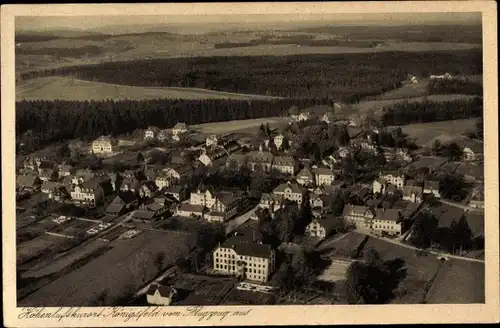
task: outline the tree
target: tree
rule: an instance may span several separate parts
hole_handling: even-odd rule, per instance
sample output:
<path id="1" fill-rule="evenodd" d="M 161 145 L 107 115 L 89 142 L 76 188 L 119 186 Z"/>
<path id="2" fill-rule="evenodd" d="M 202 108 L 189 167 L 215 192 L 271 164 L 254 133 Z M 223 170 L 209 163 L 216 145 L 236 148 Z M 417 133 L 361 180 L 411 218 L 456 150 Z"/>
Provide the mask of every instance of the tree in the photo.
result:
<path id="1" fill-rule="evenodd" d="M 458 244 L 459 250 L 459 256 L 462 252 L 463 248 L 469 248 L 472 242 L 472 232 L 466 219 L 464 214 L 457 222 L 453 221 L 450 229 L 450 233 L 453 245 L 452 249 L 452 253 L 456 253 L 456 247 Z"/>
<path id="2" fill-rule="evenodd" d="M 438 221 L 431 212 L 425 211 L 421 211 L 417 216 L 414 223 L 409 241 L 412 245 L 422 248 L 428 248 L 431 244 L 438 225 Z"/>
<path id="3" fill-rule="evenodd" d="M 334 198 L 330 203 L 330 208 L 332 212 L 332 214 L 336 216 L 340 216 L 342 214 L 344 207 L 344 200 L 343 195 L 340 191 L 338 192 L 337 192 Z"/>
<path id="4" fill-rule="evenodd" d="M 458 174 L 446 174 L 440 177 L 440 192 L 443 197 L 455 201 L 461 201 L 467 196 L 469 184 L 465 181 L 463 176 Z"/>
<path id="5" fill-rule="evenodd" d="M 455 142 L 450 143 L 445 149 L 445 153 L 448 158 L 452 161 L 456 161 L 462 158 L 463 157 L 463 153 L 462 148 Z"/>
<path id="6" fill-rule="evenodd" d="M 364 284 L 367 277 L 366 266 L 359 262 L 355 261 L 350 264 L 346 272 L 346 294 L 349 304 L 361 304 L 366 303 L 363 296 L 364 292 L 363 289 L 365 288 Z"/>

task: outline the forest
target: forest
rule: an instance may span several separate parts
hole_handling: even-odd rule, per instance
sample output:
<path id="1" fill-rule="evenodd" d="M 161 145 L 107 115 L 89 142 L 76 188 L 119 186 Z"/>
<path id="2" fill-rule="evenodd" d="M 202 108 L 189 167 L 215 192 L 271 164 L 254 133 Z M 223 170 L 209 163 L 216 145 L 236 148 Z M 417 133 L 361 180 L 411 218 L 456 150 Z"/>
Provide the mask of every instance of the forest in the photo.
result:
<path id="1" fill-rule="evenodd" d="M 381 120 L 384 125 L 403 125 L 415 123 L 422 123 L 478 117 L 483 116 L 483 99 L 479 97 L 469 99 L 464 99 L 436 102 L 432 101 L 414 102 L 402 102 L 393 104 L 383 108 L 383 112 Z"/>
<path id="2" fill-rule="evenodd" d="M 28 72 L 21 75 L 22 80 L 50 76 L 68 76 L 79 79 L 133 86 L 164 87 L 182 87 L 203 88 L 220 91 L 255 94 L 293 98 L 326 98 L 349 103 L 356 102 L 363 98 L 376 95 L 399 87 L 408 74 L 423 76 L 448 72 L 452 74 L 471 75 L 482 74 L 482 50 L 467 50 L 465 51 L 418 52 L 390 52 L 363 54 L 306 55 L 288 56 L 207 57 L 156 59 L 105 63 L 91 65 L 64 67 L 42 71 Z"/>
<path id="3" fill-rule="evenodd" d="M 457 94 L 478 95 L 482 95 L 483 91 L 483 86 L 479 83 L 470 82 L 466 77 L 462 79 L 453 79 L 449 80 L 443 79 L 434 79 L 429 82 L 428 86 L 429 94 Z"/>
<path id="4" fill-rule="evenodd" d="M 152 125 L 162 128 L 170 128 L 178 122 L 184 122 L 190 125 L 203 123 L 268 117 L 285 115 L 292 104 L 302 108 L 314 105 L 324 104 L 328 100 L 312 99 L 305 99 L 295 100 L 287 99 L 246 101 L 228 100 L 183 100 L 161 99 L 162 100 L 125 101 L 21 101 L 16 103 L 16 133 L 19 142 L 25 143 L 25 149 L 36 149 L 52 142 L 74 138 L 92 138 L 105 134 L 117 135 L 148 127 Z"/>

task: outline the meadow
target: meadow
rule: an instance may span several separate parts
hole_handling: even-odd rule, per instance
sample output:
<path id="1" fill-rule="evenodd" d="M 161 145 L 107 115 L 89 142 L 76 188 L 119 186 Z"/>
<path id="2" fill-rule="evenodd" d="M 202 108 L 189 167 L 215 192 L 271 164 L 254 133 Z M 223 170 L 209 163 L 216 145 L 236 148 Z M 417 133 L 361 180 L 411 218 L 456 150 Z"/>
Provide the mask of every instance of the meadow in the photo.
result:
<path id="1" fill-rule="evenodd" d="M 27 81 L 21 84 L 16 87 L 16 100 L 54 100 L 56 99 L 70 101 L 103 100 L 111 99 L 116 100 L 145 100 L 166 98 L 169 99 L 223 99 L 246 100 L 259 99 L 264 100 L 276 98 L 267 96 L 221 92 L 198 88 L 155 87 L 146 87 L 130 86 L 81 80 L 66 77 L 52 76 L 53 77 L 40 78 Z"/>

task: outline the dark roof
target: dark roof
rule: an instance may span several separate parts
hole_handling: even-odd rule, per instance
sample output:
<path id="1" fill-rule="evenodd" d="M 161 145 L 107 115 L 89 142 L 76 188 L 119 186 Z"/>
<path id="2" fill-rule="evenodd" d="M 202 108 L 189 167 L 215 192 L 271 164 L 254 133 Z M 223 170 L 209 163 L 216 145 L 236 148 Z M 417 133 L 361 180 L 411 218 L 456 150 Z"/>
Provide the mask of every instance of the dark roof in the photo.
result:
<path id="1" fill-rule="evenodd" d="M 424 182 L 424 189 L 428 189 L 439 190 L 439 181 L 433 181 L 427 180 L 425 181 Z"/>
<path id="2" fill-rule="evenodd" d="M 220 247 L 227 248 L 231 248 L 235 250 L 237 254 L 247 256 L 257 257 L 264 258 L 269 258 L 272 251 L 270 246 L 262 244 L 257 243 L 245 242 L 242 240 L 241 236 L 232 236 L 225 242 Z"/>
<path id="3" fill-rule="evenodd" d="M 132 216 L 133 218 L 144 219 L 150 219 L 154 217 L 155 213 L 151 211 L 139 210 L 135 210 Z"/>
<path id="4" fill-rule="evenodd" d="M 125 204 L 129 204 L 135 202 L 137 199 L 137 197 L 135 193 L 131 191 L 120 191 L 113 201 L 114 202 L 116 202 L 120 200 L 124 202 Z"/>
<path id="5" fill-rule="evenodd" d="M 466 219 L 472 233 L 472 236 L 475 237 L 484 236 L 484 213 L 479 211 L 469 211 L 466 215 Z"/>
<path id="6" fill-rule="evenodd" d="M 376 213 L 375 219 L 388 221 L 392 221 L 396 222 L 400 221 L 400 217 L 401 211 L 397 209 L 388 209 L 384 210 L 382 209 L 378 209 Z"/>
<path id="7" fill-rule="evenodd" d="M 469 140 L 471 141 L 464 142 L 463 145 L 464 149 L 466 147 L 472 150 L 474 153 L 478 154 L 483 153 L 484 149 L 484 145 L 482 142 L 474 140 Z"/>
<path id="8" fill-rule="evenodd" d="M 403 189 L 403 193 L 405 196 L 409 196 L 412 194 L 421 195 L 423 192 L 423 188 L 419 186 L 404 186 Z"/>
<path id="9" fill-rule="evenodd" d="M 304 167 L 297 175 L 297 177 L 300 177 L 304 176 L 308 178 L 313 179 L 314 177 L 313 173 L 311 171 L 308 167 Z"/>
<path id="10" fill-rule="evenodd" d="M 291 188 L 293 193 L 303 193 L 304 190 L 296 183 L 292 183 L 288 182 L 289 183 L 283 183 L 278 186 L 274 189 L 274 192 L 284 192 L 287 188 Z"/>
<path id="11" fill-rule="evenodd" d="M 164 297 L 169 297 L 172 289 L 172 287 L 160 285 L 158 284 L 151 284 L 147 292 L 147 295 L 151 295 L 151 296 L 155 294 L 157 290 L 158 290 L 161 296 Z"/>
<path id="12" fill-rule="evenodd" d="M 120 213 L 123 209 L 125 205 L 116 203 L 110 203 L 106 209 L 106 213 Z"/>
<path id="13" fill-rule="evenodd" d="M 450 227 L 452 222 L 455 220 L 457 222 L 466 212 L 461 208 L 442 203 L 435 206 L 430 209 L 430 210 L 439 221 L 439 227 Z"/>
<path id="14" fill-rule="evenodd" d="M 42 184 L 41 189 L 44 190 L 48 189 L 52 190 L 61 186 L 62 185 L 58 182 L 48 181 L 44 181 Z"/>
<path id="15" fill-rule="evenodd" d="M 179 208 L 180 211 L 193 212 L 199 213 L 203 212 L 204 208 L 202 205 L 194 205 L 187 203 L 183 203 Z"/>

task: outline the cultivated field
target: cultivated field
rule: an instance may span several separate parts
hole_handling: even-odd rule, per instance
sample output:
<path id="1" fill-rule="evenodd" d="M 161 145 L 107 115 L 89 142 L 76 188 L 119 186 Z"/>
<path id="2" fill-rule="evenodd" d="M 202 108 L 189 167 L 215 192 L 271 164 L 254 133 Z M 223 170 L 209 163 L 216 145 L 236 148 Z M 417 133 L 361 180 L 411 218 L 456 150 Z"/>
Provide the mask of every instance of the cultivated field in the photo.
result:
<path id="1" fill-rule="evenodd" d="M 112 99 L 115 100 L 144 100 L 164 98 L 175 99 L 228 99 L 241 100 L 274 99 L 272 97 L 257 95 L 251 95 L 214 91 L 205 89 L 189 88 L 157 87 L 141 87 L 112 84 L 81 80 L 65 77 L 48 77 L 30 80 L 16 87 L 16 100 L 53 100 L 57 99 L 71 101 L 100 100 Z"/>
<path id="2" fill-rule="evenodd" d="M 424 146 L 431 147 L 436 139 L 439 139 L 442 144 L 458 139 L 464 138 L 463 134 L 474 130 L 477 119 L 469 119 L 453 120 L 447 121 L 424 123 L 410 124 L 401 127 L 404 133 L 408 134 L 410 138 L 414 138 L 417 144 Z"/>
<path id="3" fill-rule="evenodd" d="M 407 98 L 420 97 L 428 95 L 427 87 L 430 80 L 426 78 L 424 79 L 419 79 L 419 83 L 415 84 L 406 84 L 399 88 L 384 93 L 378 97 L 381 100 L 385 100 L 398 99 Z"/>
<path id="4" fill-rule="evenodd" d="M 440 271 L 427 295 L 426 299 L 426 303 L 439 304 L 485 303 L 485 268 L 483 263 L 471 262 L 459 260 L 448 260 Z"/>
<path id="5" fill-rule="evenodd" d="M 19 306 L 83 306 L 89 304 L 102 293 L 106 293 L 110 300 L 115 300 L 123 296 L 128 292 L 134 292 L 157 274 L 157 269 L 154 263 L 155 255 L 163 251 L 165 255 L 164 265 L 171 263 L 178 255 L 186 250 L 186 234 L 173 232 L 153 231 L 146 231 L 130 240 L 116 240 L 108 244 L 114 248 L 101 256 L 70 273 L 54 281 L 18 302 Z"/>
<path id="6" fill-rule="evenodd" d="M 60 237 L 43 234 L 41 236 L 17 245 L 16 250 L 16 257 L 18 262 L 22 263 L 27 260 L 35 257 L 43 252 L 49 248 L 62 243 L 67 242 L 67 239 Z"/>

